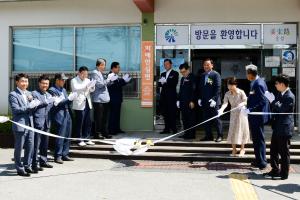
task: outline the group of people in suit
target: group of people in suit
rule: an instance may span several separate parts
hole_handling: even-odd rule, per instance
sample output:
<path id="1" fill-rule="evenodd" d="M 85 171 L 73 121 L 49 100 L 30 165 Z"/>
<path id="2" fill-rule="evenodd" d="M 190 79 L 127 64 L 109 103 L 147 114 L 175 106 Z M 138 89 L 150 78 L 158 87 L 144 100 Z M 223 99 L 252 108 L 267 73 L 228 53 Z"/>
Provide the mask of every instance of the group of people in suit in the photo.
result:
<path id="1" fill-rule="evenodd" d="M 271 162 L 272 170 L 264 175 L 273 177 L 281 177 L 283 180 L 288 178 L 290 158 L 289 152 L 290 140 L 293 133 L 294 125 L 294 119 L 293 115 L 295 104 L 295 98 L 289 87 L 289 77 L 286 75 L 280 75 L 275 78 L 275 86 L 278 92 L 277 96 L 269 92 L 266 84 L 263 78 L 259 77 L 257 66 L 251 64 L 246 66 L 246 74 L 247 78 L 250 82 L 250 92 L 247 98 L 244 91 L 237 87 L 237 81 L 235 77 L 231 77 L 227 79 L 227 86 L 229 91 L 225 94 L 223 104 L 221 104 L 221 77 L 219 73 L 213 70 L 213 60 L 208 58 L 203 61 L 204 72 L 197 80 L 192 73 L 189 66 L 185 63 L 180 65 L 179 69 L 182 76 L 178 95 L 176 89 L 179 77 L 179 73 L 172 69 L 172 59 L 164 59 L 164 66 L 166 71 L 161 74 L 158 87 L 161 87 L 160 104 L 165 123 L 165 128 L 160 134 L 177 133 L 176 122 L 176 109 L 180 109 L 183 125 L 184 133 L 181 137 L 185 139 L 195 139 L 196 114 L 195 107 L 198 104 L 202 109 L 203 120 L 213 119 L 204 124 L 205 135 L 200 141 L 213 141 L 212 126 L 214 124 L 216 128 L 217 136 L 214 142 L 219 142 L 223 141 L 222 124 L 220 117 L 229 103 L 231 106 L 229 132 L 227 142 L 231 144 L 233 149 L 231 156 L 236 156 L 237 152 L 236 145 L 241 145 L 239 156 L 244 156 L 245 152 L 245 146 L 250 140 L 251 135 L 255 155 L 255 159 L 251 166 L 261 169 L 265 169 L 267 165 L 265 137 L 264 132 L 264 125 L 271 121 L 273 130 L 271 142 Z M 281 169 L 279 166 L 279 154 L 281 159 Z"/>
<path id="2" fill-rule="evenodd" d="M 129 83 L 131 78 L 127 73 L 121 78 L 119 77 L 120 65 L 117 61 L 111 64 L 111 71 L 107 77 L 104 73 L 106 66 L 106 60 L 101 58 L 96 60 L 96 69 L 92 71 L 90 80 L 87 66 L 83 66 L 79 68 L 77 76 L 71 80 L 71 88 L 72 92 L 69 95 L 64 87 L 68 77 L 61 73 L 55 74 L 53 86 L 49 88 L 50 84 L 50 78 L 46 75 L 40 76 L 38 80 L 38 88 L 31 92 L 27 90 L 29 83 L 29 76 L 23 73 L 15 75 L 16 89 L 9 94 L 9 101 L 14 122 L 31 127 L 48 133 L 52 128 L 59 137 L 55 139 L 54 160 L 57 164 L 62 164 L 66 161 L 74 161 L 69 155 L 70 141 L 73 126 L 72 119 L 72 114 L 75 113 L 75 121 L 76 135 L 79 146 L 92 145 L 91 137 L 103 139 L 104 138 L 111 138 L 111 134 L 125 133 L 120 128 L 120 116 L 122 100 L 123 100 L 122 87 Z M 45 168 L 53 168 L 53 165 L 49 164 L 47 158 L 49 137 L 44 134 L 40 134 L 27 129 L 13 123 L 12 127 L 15 139 L 14 160 L 17 174 L 21 176 L 29 176 L 33 173 L 37 173 Z M 92 129 L 91 110 L 94 109 L 94 136 L 91 135 Z M 22 161 L 21 155 L 24 148 L 24 157 Z M 110 115 L 109 110 L 113 110 Z"/>

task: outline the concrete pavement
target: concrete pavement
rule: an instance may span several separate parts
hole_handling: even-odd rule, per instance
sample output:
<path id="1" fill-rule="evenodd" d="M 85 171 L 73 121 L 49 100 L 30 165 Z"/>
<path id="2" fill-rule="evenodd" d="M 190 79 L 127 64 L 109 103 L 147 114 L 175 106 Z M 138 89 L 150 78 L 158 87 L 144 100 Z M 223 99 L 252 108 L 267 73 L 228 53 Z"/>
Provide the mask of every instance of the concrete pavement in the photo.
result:
<path id="1" fill-rule="evenodd" d="M 224 200 L 231 199 L 270 199 L 274 200 L 289 199 L 300 199 L 300 169 L 299 165 L 293 165 L 289 179 L 284 181 L 278 180 L 267 180 L 261 176 L 261 171 L 252 169 L 249 165 L 240 163 L 212 163 L 198 162 L 194 163 L 184 162 L 176 162 L 134 161 L 117 161 L 94 159 L 77 159 L 73 162 L 66 162 L 62 165 L 54 164 L 54 169 L 46 169 L 38 174 L 27 178 L 17 176 L 11 160 L 13 153 L 13 149 L 0 149 L 0 198 L 3 200 L 25 200 L 48 199 L 65 200 L 72 199 L 99 200 L 103 199 L 108 200 L 151 200 L 155 199 L 164 200 L 169 200 L 220 199 Z"/>

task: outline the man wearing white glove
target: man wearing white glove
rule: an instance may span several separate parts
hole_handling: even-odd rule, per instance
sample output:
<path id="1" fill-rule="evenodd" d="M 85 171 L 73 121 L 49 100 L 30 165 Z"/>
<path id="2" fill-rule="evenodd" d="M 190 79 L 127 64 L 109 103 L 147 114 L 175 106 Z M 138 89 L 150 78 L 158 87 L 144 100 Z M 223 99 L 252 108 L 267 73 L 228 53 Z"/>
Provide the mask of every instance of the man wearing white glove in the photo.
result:
<path id="1" fill-rule="evenodd" d="M 203 61 L 203 68 L 205 72 L 201 75 L 199 84 L 197 84 L 198 88 L 197 87 L 198 101 L 199 106 L 199 99 L 203 112 L 203 119 L 205 120 L 209 119 L 218 115 L 218 110 L 221 104 L 221 100 L 220 96 L 221 92 L 221 77 L 219 73 L 213 70 L 214 64 L 212 59 L 208 58 Z M 205 137 L 202 138 L 201 141 L 213 141 L 212 126 L 214 123 L 217 130 L 217 137 L 214 142 L 221 142 L 223 138 L 222 127 L 222 121 L 218 118 L 216 118 L 204 124 L 205 128 Z"/>
<path id="2" fill-rule="evenodd" d="M 53 108 L 53 124 L 55 125 L 58 135 L 67 138 L 71 137 L 72 125 L 72 121 L 70 113 L 72 112 L 70 106 L 72 102 L 77 95 L 76 93 L 70 94 L 68 98 L 67 92 L 64 87 L 65 83 L 68 78 L 63 74 L 55 74 L 55 85 L 49 89 L 49 93 L 53 96 L 57 97 L 57 101 L 53 103 L 56 105 Z M 73 161 L 73 159 L 69 157 L 70 140 L 65 139 L 57 138 L 55 143 L 54 160 L 57 164 L 62 164 L 66 161 Z"/>
<path id="3" fill-rule="evenodd" d="M 162 73 L 159 80 L 158 85 L 161 89 L 160 96 L 159 108 L 160 108 L 164 119 L 165 127 L 163 131 L 159 133 L 162 134 L 168 134 L 171 130 L 174 134 L 175 133 L 177 132 L 176 123 L 176 118 L 177 108 L 176 104 L 177 94 L 176 88 L 178 83 L 179 76 L 178 72 L 172 69 L 172 60 L 170 59 L 165 59 L 164 62 L 164 67 L 166 71 Z"/>
<path id="4" fill-rule="evenodd" d="M 33 127 L 33 117 L 32 113 L 35 106 L 35 102 L 30 105 L 32 98 L 31 94 L 27 90 L 29 84 L 28 79 L 28 75 L 22 73 L 15 76 L 16 85 L 16 89 L 9 94 L 9 101 L 12 113 L 12 120 L 21 124 Z M 32 157 L 34 134 L 33 132 L 14 124 L 12 124 L 12 129 L 15 137 L 14 152 L 14 157 L 15 165 L 17 172 L 18 176 L 30 176 L 30 173 L 34 173 L 31 168 Z M 22 163 L 21 156 L 23 148 L 25 149 L 24 154 L 23 162 Z M 31 98 L 27 97 L 31 96 Z"/>
<path id="5" fill-rule="evenodd" d="M 110 135 L 115 135 L 121 133 L 126 133 L 121 129 L 120 124 L 121 110 L 123 99 L 123 87 L 129 83 L 131 79 L 132 78 L 128 75 L 130 74 L 126 74 L 121 78 L 119 78 L 119 74 L 121 69 L 120 64 L 117 62 L 112 62 L 111 66 L 111 70 L 109 75 L 112 75 L 118 78 L 112 82 L 112 84 L 108 86 L 108 89 L 110 97 L 110 104 L 109 102 L 110 109 L 110 113 L 108 125 L 108 130 Z"/>
<path id="6" fill-rule="evenodd" d="M 242 113 L 257 112 L 263 112 L 270 113 L 270 106 L 268 101 L 265 96 L 265 92 L 268 91 L 267 85 L 266 85 L 265 81 L 258 76 L 257 66 L 251 64 L 246 66 L 247 80 L 251 81 L 250 86 L 250 92 L 247 101 L 247 108 L 242 109 Z M 257 167 L 263 170 L 267 165 L 266 152 L 266 148 L 264 136 L 264 124 L 270 120 L 270 115 L 248 115 L 248 119 L 250 131 L 252 138 L 255 156 L 255 161 L 250 164 L 254 167 Z"/>
<path id="7" fill-rule="evenodd" d="M 50 80 L 47 75 L 41 75 L 38 80 L 38 88 L 32 92 L 33 98 L 38 100 L 41 102 L 40 105 L 35 108 L 33 114 L 34 127 L 39 130 L 46 131 L 44 132 L 49 132 L 51 123 L 51 116 L 50 111 L 53 105 L 55 98 L 49 93 L 47 91 L 49 88 Z M 36 172 L 40 171 L 44 168 L 52 168 L 53 166 L 48 163 L 47 155 L 48 153 L 48 145 L 49 137 L 45 135 L 42 135 L 38 133 L 34 133 L 34 148 L 32 162 L 32 170 Z M 37 156 L 40 155 L 40 157 Z"/>
<path id="8" fill-rule="evenodd" d="M 93 104 L 94 114 L 94 128 L 95 130 L 94 135 L 95 133 L 94 138 L 104 139 L 105 138 L 109 139 L 113 136 L 109 135 L 108 128 L 108 119 L 110 96 L 108 90 L 108 86 L 114 83 L 118 78 L 118 76 L 114 74 L 108 74 L 107 79 L 105 79 L 104 74 L 106 67 L 106 60 L 102 58 L 100 58 L 96 60 L 96 69 L 92 71 L 91 75 L 91 79 L 92 81 L 96 81 L 95 87 L 95 91 L 91 93 L 92 100 Z"/>
<path id="9" fill-rule="evenodd" d="M 88 77 L 88 69 L 85 65 L 79 68 L 77 76 L 71 80 L 71 89 L 73 93 L 77 93 L 76 99 L 75 97 L 72 104 L 72 109 L 74 110 L 76 122 L 76 137 L 81 138 L 78 142 L 79 147 L 80 146 L 93 145 L 95 144 L 90 139 L 91 135 L 92 123 L 90 115 L 91 110 L 93 109 L 92 104 L 90 93 L 94 91 L 96 82 L 95 80 L 90 81 Z M 69 101 L 70 99 L 71 93 L 69 96 Z"/>
<path id="10" fill-rule="evenodd" d="M 185 63 L 180 65 L 179 69 L 182 76 L 180 83 L 180 89 L 178 97 L 178 105 L 176 106 L 180 107 L 182 121 L 184 130 L 188 129 L 194 126 L 196 121 L 195 104 L 196 97 L 195 93 L 196 85 L 195 78 L 191 72 L 190 71 L 190 67 Z M 181 138 L 186 139 L 195 139 L 195 129 L 190 129 L 192 130 L 185 131 L 184 135 L 180 136 Z"/>

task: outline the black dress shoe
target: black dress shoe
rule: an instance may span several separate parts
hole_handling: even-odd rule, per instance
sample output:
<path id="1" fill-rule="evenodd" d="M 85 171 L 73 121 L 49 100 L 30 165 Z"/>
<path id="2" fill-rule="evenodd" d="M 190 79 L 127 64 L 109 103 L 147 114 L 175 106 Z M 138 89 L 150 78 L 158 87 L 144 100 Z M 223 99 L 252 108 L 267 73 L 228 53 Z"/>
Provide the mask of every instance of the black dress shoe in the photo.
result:
<path id="1" fill-rule="evenodd" d="M 19 171 L 16 173 L 20 176 L 26 177 L 30 177 L 30 174 L 24 171 Z"/>
<path id="2" fill-rule="evenodd" d="M 113 136 L 108 134 L 104 134 L 102 135 L 103 139 L 111 139 L 112 137 Z"/>
<path id="3" fill-rule="evenodd" d="M 270 170 L 272 171 L 263 174 L 263 176 L 275 178 L 273 177 L 280 177 L 280 173 L 273 170 Z"/>
<path id="4" fill-rule="evenodd" d="M 122 134 L 124 134 L 126 132 L 122 130 L 118 130 L 117 133 Z"/>
<path id="5" fill-rule="evenodd" d="M 32 167 L 32 170 L 35 171 L 41 171 L 45 170 L 41 167 L 37 166 L 36 167 Z"/>
<path id="6" fill-rule="evenodd" d="M 103 137 L 100 133 L 96 139 L 105 139 L 104 136 Z"/>
<path id="7" fill-rule="evenodd" d="M 59 164 L 63 164 L 64 163 L 62 159 L 60 158 L 56 159 L 55 158 L 54 162 Z"/>
<path id="8" fill-rule="evenodd" d="M 251 164 L 251 168 L 252 167 L 258 168 L 258 164 L 255 162 L 251 162 L 250 166 Z"/>
<path id="9" fill-rule="evenodd" d="M 30 168 L 25 168 L 25 172 L 29 173 L 30 174 L 37 174 L 38 172 L 38 170 L 34 170 Z"/>
<path id="10" fill-rule="evenodd" d="M 40 163 L 41 167 L 46 168 L 53 168 L 53 166 L 47 163 L 41 163 L 41 165 Z"/>
<path id="11" fill-rule="evenodd" d="M 224 139 L 221 137 L 216 137 L 218 138 L 214 141 L 216 142 L 220 142 Z"/>
<path id="12" fill-rule="evenodd" d="M 203 137 L 205 138 L 200 139 L 200 141 L 213 141 L 213 138 Z"/>
<path id="13" fill-rule="evenodd" d="M 288 176 L 281 176 L 281 180 L 285 180 L 288 179 Z"/>
<path id="14" fill-rule="evenodd" d="M 168 130 L 164 130 L 159 133 L 161 134 L 170 134 L 170 131 Z"/>
<path id="15" fill-rule="evenodd" d="M 69 157 L 70 156 L 66 156 L 61 159 L 64 161 L 73 161 L 75 160 Z"/>

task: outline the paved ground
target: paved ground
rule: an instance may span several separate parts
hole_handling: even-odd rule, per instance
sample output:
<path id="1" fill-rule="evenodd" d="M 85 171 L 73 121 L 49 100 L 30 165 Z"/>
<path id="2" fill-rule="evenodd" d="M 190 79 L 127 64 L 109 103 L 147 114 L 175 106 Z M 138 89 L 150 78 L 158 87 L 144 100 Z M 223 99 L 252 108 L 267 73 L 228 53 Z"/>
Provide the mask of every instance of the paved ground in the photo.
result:
<path id="1" fill-rule="evenodd" d="M 67 162 L 62 165 L 54 164 L 54 169 L 48 169 L 40 173 L 29 178 L 23 178 L 16 175 L 11 159 L 13 153 L 13 149 L 0 149 L 0 196 L 1 200 L 27 200 L 45 199 L 66 200 L 70 199 L 75 200 L 79 200 L 83 199 L 90 200 L 99 200 L 103 199 L 108 200 L 152 200 L 157 199 L 161 200 L 170 199 L 170 200 L 219 199 L 225 200 L 230 199 L 270 199 L 274 200 L 291 199 L 300 199 L 300 165 L 292 165 L 291 170 L 290 178 L 284 181 L 280 180 L 270 180 L 264 179 L 261 175 L 262 171 L 252 169 L 246 164 L 193 162 L 195 163 L 183 162 L 126 161 L 117 161 L 93 159 L 77 159 L 73 162 Z"/>

